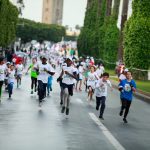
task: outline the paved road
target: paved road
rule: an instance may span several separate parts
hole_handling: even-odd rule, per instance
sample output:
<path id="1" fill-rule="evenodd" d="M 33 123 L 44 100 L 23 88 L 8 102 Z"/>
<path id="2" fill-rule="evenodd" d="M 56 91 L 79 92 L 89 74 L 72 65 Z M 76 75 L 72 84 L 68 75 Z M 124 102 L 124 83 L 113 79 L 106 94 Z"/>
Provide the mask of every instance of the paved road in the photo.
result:
<path id="1" fill-rule="evenodd" d="M 68 119 L 66 119 L 66 116 L 61 114 L 60 111 L 61 109 L 59 103 L 59 86 L 55 81 L 52 96 L 47 98 L 41 110 L 38 107 L 38 102 L 36 96 L 31 96 L 29 87 L 30 87 L 30 79 L 27 75 L 23 79 L 23 83 L 21 88 L 14 90 L 13 100 L 7 100 L 7 95 L 8 94 L 4 93 L 2 103 L 0 106 L 0 150 L 116 150 L 125 150 L 150 150 L 150 105 L 137 99 L 134 99 L 128 119 L 129 123 L 125 125 L 122 120 L 118 114 L 120 109 L 119 96 L 119 92 L 115 90 L 113 92 L 109 92 L 109 95 L 107 101 L 107 106 L 104 117 L 106 119 L 102 122 L 98 120 L 98 113 L 95 109 L 95 102 L 90 106 L 86 100 L 86 92 L 75 93 L 71 101 L 71 106 L 70 115 Z"/>

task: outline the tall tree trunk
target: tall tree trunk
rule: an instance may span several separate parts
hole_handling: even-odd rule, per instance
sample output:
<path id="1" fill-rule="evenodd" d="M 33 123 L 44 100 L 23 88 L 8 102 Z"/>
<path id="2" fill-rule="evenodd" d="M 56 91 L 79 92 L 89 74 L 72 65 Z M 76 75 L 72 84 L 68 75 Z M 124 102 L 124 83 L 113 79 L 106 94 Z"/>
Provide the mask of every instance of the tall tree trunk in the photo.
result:
<path id="1" fill-rule="evenodd" d="M 123 31 L 125 23 L 127 19 L 128 10 L 128 6 L 129 0 L 123 0 L 123 6 L 121 18 L 121 24 L 120 39 L 119 44 L 118 55 L 118 59 L 119 61 L 123 61 Z"/>
<path id="2" fill-rule="evenodd" d="M 112 0 L 107 0 L 106 3 L 107 3 L 106 12 L 106 16 L 110 16 L 111 14 L 112 4 Z"/>
<path id="3" fill-rule="evenodd" d="M 98 0 L 98 16 L 102 15 L 101 14 L 102 1 L 103 0 Z"/>

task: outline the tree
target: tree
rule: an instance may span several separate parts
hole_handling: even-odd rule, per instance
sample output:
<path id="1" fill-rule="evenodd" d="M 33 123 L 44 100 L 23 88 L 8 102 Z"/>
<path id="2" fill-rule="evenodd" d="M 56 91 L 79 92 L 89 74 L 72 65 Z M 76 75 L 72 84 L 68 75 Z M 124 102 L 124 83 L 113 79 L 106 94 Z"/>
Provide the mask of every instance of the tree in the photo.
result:
<path id="1" fill-rule="evenodd" d="M 124 58 L 126 66 L 130 67 L 131 68 L 133 72 L 134 77 L 135 77 L 138 79 L 147 79 L 147 74 L 149 74 L 145 71 L 142 71 L 134 69 L 133 70 L 132 68 L 136 68 L 148 70 L 150 67 L 150 41 L 149 43 L 150 35 L 150 17 L 149 19 L 150 13 L 150 1 L 148 0 L 135 0 L 137 1 L 133 1 L 133 6 L 132 4 L 133 10 L 133 11 L 132 15 L 128 21 L 127 22 L 124 29 Z"/>
<path id="2" fill-rule="evenodd" d="M 39 41 L 41 42 L 45 40 L 50 41 L 57 42 L 61 41 L 62 37 L 66 36 L 65 35 L 65 27 L 58 25 L 51 24 L 51 25 L 40 23 L 35 22 L 27 19 L 19 19 L 19 23 L 20 25 L 23 21 L 24 22 L 24 26 L 22 26 L 18 25 L 17 28 L 17 37 L 20 37 L 24 43 L 28 42 L 34 39 L 35 40 Z"/>
<path id="3" fill-rule="evenodd" d="M 119 43 L 118 56 L 118 60 L 123 61 L 123 31 L 125 24 L 125 23 L 127 20 L 128 6 L 129 0 L 123 0 L 123 7 L 121 17 L 121 27 L 120 38 L 118 39 L 120 39 Z"/>
<path id="4" fill-rule="evenodd" d="M 8 1 L 10 0 L 0 0 L 0 36 L 1 34 L 0 42 L 0 46 L 5 47 L 12 43 L 15 40 L 16 26 L 18 19 L 18 12 L 17 7 L 12 4 L 12 3 Z"/>
<path id="5" fill-rule="evenodd" d="M 78 25 L 76 25 L 75 28 L 76 30 L 80 30 L 82 28 Z"/>

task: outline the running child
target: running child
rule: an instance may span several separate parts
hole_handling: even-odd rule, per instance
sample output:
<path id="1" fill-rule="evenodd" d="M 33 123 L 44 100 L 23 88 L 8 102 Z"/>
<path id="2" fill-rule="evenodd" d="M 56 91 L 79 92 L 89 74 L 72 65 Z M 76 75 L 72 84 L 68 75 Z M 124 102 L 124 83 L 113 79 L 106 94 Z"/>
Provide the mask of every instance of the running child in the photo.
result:
<path id="1" fill-rule="evenodd" d="M 122 98 L 122 104 L 121 109 L 119 114 L 120 116 L 124 115 L 123 118 L 124 123 L 128 123 L 127 119 L 126 119 L 131 105 L 133 97 L 133 92 L 136 92 L 136 84 L 134 80 L 132 78 L 132 74 L 129 70 L 126 74 L 126 79 L 121 81 L 119 85 L 119 91 L 121 92 Z"/>
<path id="2" fill-rule="evenodd" d="M 37 91 L 37 76 L 38 78 L 36 67 L 37 69 L 37 60 L 38 59 L 34 58 L 32 59 L 32 63 L 29 67 L 27 71 L 28 74 L 28 72 L 31 68 L 31 74 L 30 72 L 31 78 L 31 94 L 32 94 Z"/>
<path id="3" fill-rule="evenodd" d="M 103 116 L 106 104 L 105 106 L 105 104 L 108 91 L 107 90 L 108 85 L 111 89 L 112 91 L 112 86 L 110 81 L 109 80 L 109 74 L 107 73 L 105 73 L 101 76 L 103 77 L 99 79 L 96 84 L 96 110 L 98 111 L 100 106 L 101 106 L 100 111 L 100 113 L 99 118 L 103 120 L 104 120 Z"/>
<path id="4" fill-rule="evenodd" d="M 91 66 L 90 68 L 90 72 L 88 74 L 87 80 L 88 94 L 88 101 L 91 102 L 92 101 L 95 88 L 95 86 L 96 82 L 99 78 L 96 72 L 95 71 L 96 67 L 95 69 L 95 66 Z"/>
<path id="5" fill-rule="evenodd" d="M 61 112 L 62 113 L 64 113 L 66 109 L 66 115 L 69 115 L 69 110 L 70 100 L 70 96 L 73 96 L 73 91 L 74 79 L 77 79 L 76 73 L 72 65 L 72 61 L 71 58 L 67 58 L 66 62 L 67 66 L 65 68 L 64 66 L 61 74 L 60 77 L 61 79 L 63 76 L 62 82 L 63 94 L 64 92 L 63 97 L 63 106 Z"/>
<path id="6" fill-rule="evenodd" d="M 14 65 L 11 65 L 9 70 L 8 71 L 8 87 L 9 99 L 11 99 L 11 96 L 13 92 L 13 88 L 15 79 L 15 69 Z"/>
<path id="7" fill-rule="evenodd" d="M 21 61 L 20 59 L 19 64 L 16 65 L 16 75 L 17 83 L 17 87 L 18 89 L 21 84 L 21 82 L 24 66 L 23 68 L 22 59 Z"/>

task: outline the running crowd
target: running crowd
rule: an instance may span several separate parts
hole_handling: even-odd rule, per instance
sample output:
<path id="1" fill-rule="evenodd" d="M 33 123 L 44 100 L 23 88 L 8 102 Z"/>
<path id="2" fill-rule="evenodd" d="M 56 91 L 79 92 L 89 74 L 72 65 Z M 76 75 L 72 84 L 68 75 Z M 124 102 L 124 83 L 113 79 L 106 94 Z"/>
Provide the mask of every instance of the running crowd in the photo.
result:
<path id="1" fill-rule="evenodd" d="M 56 70 L 59 75 L 57 78 L 57 82 L 59 83 L 60 87 L 60 97 L 61 113 L 66 113 L 64 114 L 69 115 L 70 106 L 70 99 L 73 95 L 74 91 L 81 92 L 84 86 L 87 93 L 87 98 L 90 105 L 93 100 L 94 94 L 96 98 L 96 110 L 99 111 L 99 118 L 104 120 L 104 113 L 106 104 L 106 100 L 108 92 L 108 88 L 109 86 L 112 92 L 113 88 L 109 79 L 109 73 L 105 72 L 105 69 L 102 63 L 95 64 L 93 57 L 80 58 L 78 59 L 73 56 L 65 57 L 67 56 L 56 56 L 52 54 L 46 55 L 48 54 L 44 53 L 43 54 L 32 56 L 29 67 L 25 69 L 21 60 L 17 64 L 8 62 L 2 57 L 0 57 L 0 102 L 1 100 L 3 83 L 5 86 L 5 90 L 8 91 L 9 99 L 11 99 L 13 93 L 13 89 L 16 79 L 16 85 L 18 89 L 21 85 L 22 76 L 25 72 L 27 75 L 30 69 L 31 83 L 31 94 L 37 93 L 39 102 L 39 106 L 41 109 L 45 97 L 49 96 L 53 89 L 52 84 L 53 80 L 56 75 Z M 121 108 L 119 114 L 121 116 L 123 116 L 124 123 L 127 123 L 127 117 L 133 98 L 133 94 L 136 90 L 136 84 L 132 77 L 132 74 L 127 68 L 123 67 L 118 75 L 119 79 L 118 89 L 120 92 Z"/>

